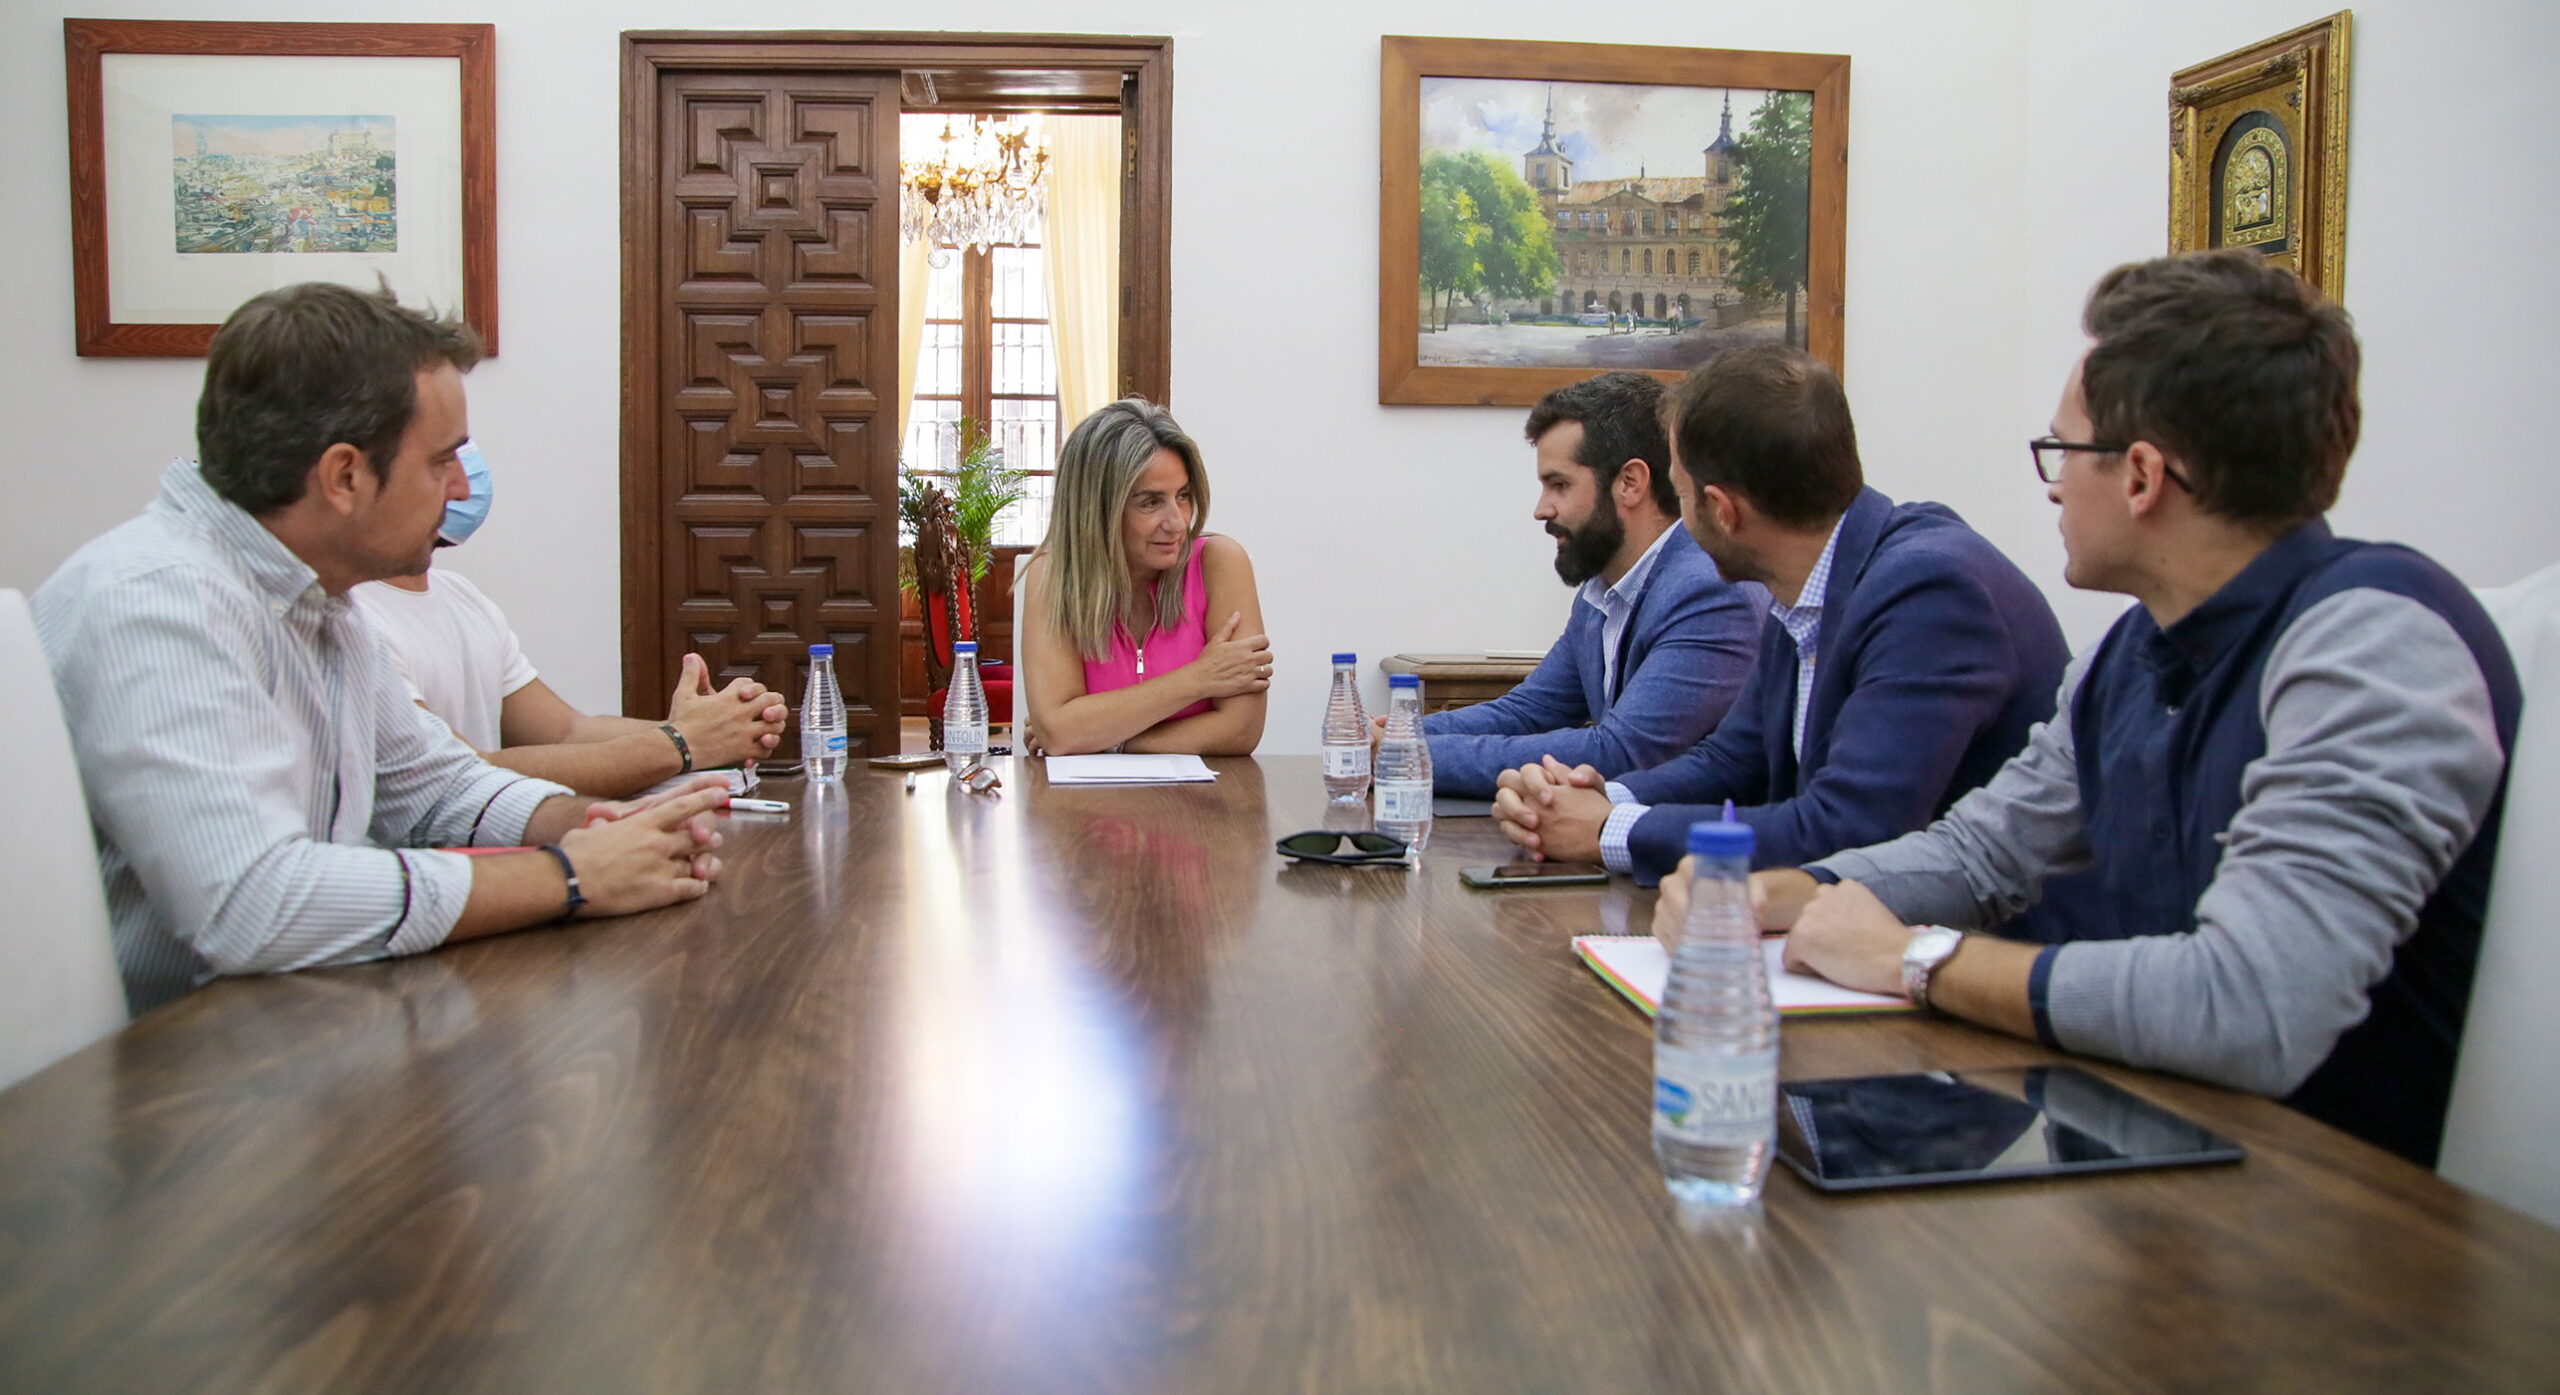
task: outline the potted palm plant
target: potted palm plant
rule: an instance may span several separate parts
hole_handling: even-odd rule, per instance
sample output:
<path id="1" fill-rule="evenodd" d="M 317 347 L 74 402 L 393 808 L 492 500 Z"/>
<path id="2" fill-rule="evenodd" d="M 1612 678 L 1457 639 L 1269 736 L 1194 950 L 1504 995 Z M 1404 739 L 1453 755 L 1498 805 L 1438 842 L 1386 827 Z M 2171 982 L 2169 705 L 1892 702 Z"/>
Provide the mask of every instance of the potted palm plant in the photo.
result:
<path id="1" fill-rule="evenodd" d="M 955 467 L 949 476 L 955 526 L 972 588 L 983 580 L 992 562 L 996 528 L 1004 512 L 1025 498 L 1027 473 L 1009 466 L 983 426 L 964 416 L 958 422 L 958 447 Z"/>
<path id="2" fill-rule="evenodd" d="M 964 582 L 957 576 L 953 580 L 971 591 L 984 579 L 993 559 L 995 530 L 1005 511 L 1026 496 L 1026 473 L 1009 467 L 983 424 L 964 416 L 956 422 L 957 444 L 952 468 L 946 471 L 906 467 L 900 480 L 900 513 L 904 531 L 913 540 L 947 528 Z M 918 572 L 910 545 L 901 579 L 910 590 L 918 586 Z M 927 518 L 943 513 L 934 503 L 946 499 L 948 514 L 936 519 L 941 527 L 928 529 Z"/>

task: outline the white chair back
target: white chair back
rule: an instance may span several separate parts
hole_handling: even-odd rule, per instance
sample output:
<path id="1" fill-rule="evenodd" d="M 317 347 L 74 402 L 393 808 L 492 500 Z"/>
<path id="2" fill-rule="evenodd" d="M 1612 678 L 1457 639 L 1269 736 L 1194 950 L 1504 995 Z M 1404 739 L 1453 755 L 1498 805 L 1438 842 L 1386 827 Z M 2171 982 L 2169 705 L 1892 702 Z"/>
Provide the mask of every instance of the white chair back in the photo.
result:
<path id="1" fill-rule="evenodd" d="M 2560 611 L 2560 564 L 2555 564 L 2528 575 L 2505 587 L 2475 589 L 2475 594 L 2499 628 L 2507 644 L 2520 679 L 2529 680 L 2539 651 L 2539 634 L 2544 618 Z"/>
<path id="2" fill-rule="evenodd" d="M 37 797 L 0 800 L 0 878 L 8 893 L 0 908 L 0 1088 L 11 1084 L 117 1028 L 127 1020 L 126 1001 L 113 956 L 96 848 L 69 737 L 25 598 L 15 590 L 0 590 L 0 765 Z"/>
<path id="3" fill-rule="evenodd" d="M 2530 604 L 2502 605 L 2483 595 L 2517 659 L 2526 699 L 2511 760 L 2496 870 L 2439 1163 L 2440 1174 L 2560 1227 L 2560 1159 L 2551 1146 L 2560 1135 L 2560 1017 L 2548 1000 L 2560 977 L 2560 817 L 2560 584 L 2542 584 L 2560 574 L 2555 568 L 2519 584 L 2537 587 Z"/>
<path id="4" fill-rule="evenodd" d="M 1012 746 L 1019 755 L 1028 755 L 1024 732 L 1029 728 L 1031 709 L 1028 689 L 1027 638 L 1024 578 L 1031 554 L 1026 553 L 1017 559 L 1010 592 L 1013 622 L 1012 707 L 1013 717 Z"/>

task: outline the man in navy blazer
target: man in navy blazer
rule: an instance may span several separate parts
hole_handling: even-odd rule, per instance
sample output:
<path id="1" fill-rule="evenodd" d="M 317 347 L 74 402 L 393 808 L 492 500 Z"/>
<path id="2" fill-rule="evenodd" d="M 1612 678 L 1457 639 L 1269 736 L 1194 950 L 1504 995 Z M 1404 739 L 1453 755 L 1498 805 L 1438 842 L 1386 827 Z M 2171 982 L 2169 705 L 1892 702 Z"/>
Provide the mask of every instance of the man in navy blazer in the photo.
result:
<path id="1" fill-rule="evenodd" d="M 1540 499 L 1534 515 L 1557 540 L 1557 575 L 1580 590 L 1565 631 L 1531 675 L 1502 699 L 1425 717 L 1438 792 L 1471 797 L 1491 797 L 1504 770 L 1548 757 L 1611 777 L 1663 762 L 1710 732 L 1735 701 L 1756 651 L 1768 593 L 1756 584 L 1728 584 L 1681 526 L 1661 411 L 1664 387 L 1646 374 L 1609 372 L 1547 394 L 1532 410 L 1525 431 L 1535 450 Z"/>
<path id="2" fill-rule="evenodd" d="M 2049 717 L 2069 651 L 2043 594 L 1993 546 L 1940 504 L 1898 504 L 1865 485 L 1845 396 L 1828 368 L 1799 351 L 1773 344 L 1726 353 L 1695 370 L 1672 395 L 1674 472 L 1688 528 L 1726 576 L 1763 581 L 1773 598 L 1758 662 L 1744 696 L 1710 736 L 1672 762 L 1610 782 L 1601 771 L 1548 763 L 1505 773 L 1495 813 L 1512 839 L 1542 858 L 1602 861 L 1649 884 L 1678 863 L 1691 821 L 1715 818 L 1726 799 L 1756 832 L 1755 863 L 1787 867 L 1923 827 L 2023 748 L 2031 727 Z"/>

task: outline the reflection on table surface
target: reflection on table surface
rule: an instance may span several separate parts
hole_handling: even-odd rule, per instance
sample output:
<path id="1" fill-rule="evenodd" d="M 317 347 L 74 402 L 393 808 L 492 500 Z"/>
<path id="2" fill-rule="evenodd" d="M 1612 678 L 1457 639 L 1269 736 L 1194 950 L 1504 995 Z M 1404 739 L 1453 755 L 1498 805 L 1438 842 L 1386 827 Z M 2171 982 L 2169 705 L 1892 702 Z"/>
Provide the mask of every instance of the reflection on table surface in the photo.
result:
<path id="1" fill-rule="evenodd" d="M 0 1389 L 699 1390 L 1810 1390 L 2535 1388 L 2560 1368 L 2560 1239 L 2274 1104 L 2111 1067 L 2100 1072 L 2249 1146 L 2241 1167 L 1828 1199 L 1781 1175 L 1758 1213 L 1711 1224 L 1673 1211 L 1646 1140 L 1646 1024 L 1572 956 L 1573 934 L 1642 932 L 1651 898 L 1627 887 L 1470 891 L 1456 870 L 1508 852 L 1485 820 L 1441 822 L 1419 869 L 1287 865 L 1270 846 L 1289 831 L 1366 824 L 1358 807 L 1326 807 L 1314 759 L 1219 760 L 1216 785 L 1054 789 L 1018 761 L 995 797 L 858 771 L 837 789 L 769 782 L 793 813 L 730 821 L 729 873 L 704 901 L 650 916 L 495 939 L 396 964 L 214 985 L 0 1096 Z M 1789 1077 L 2036 1064 L 2054 1053 L 1940 1021 L 1788 1023 L 1782 1068 Z"/>

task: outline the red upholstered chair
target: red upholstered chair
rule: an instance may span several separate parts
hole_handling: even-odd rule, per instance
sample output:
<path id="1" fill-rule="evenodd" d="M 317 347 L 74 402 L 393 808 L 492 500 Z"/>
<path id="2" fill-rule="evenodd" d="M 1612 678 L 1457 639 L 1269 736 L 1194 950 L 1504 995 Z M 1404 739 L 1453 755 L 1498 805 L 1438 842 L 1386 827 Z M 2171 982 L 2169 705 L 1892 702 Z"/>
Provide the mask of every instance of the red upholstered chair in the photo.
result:
<path id="1" fill-rule="evenodd" d="M 930 747 L 939 751 L 943 742 L 942 720 L 954 665 L 954 642 L 975 637 L 977 629 L 959 541 L 953 529 L 949 499 L 937 490 L 919 518 L 914 552 L 924 634 Z M 987 700 L 989 726 L 1012 723 L 1012 666 L 981 661 L 980 676 Z"/>
<path id="2" fill-rule="evenodd" d="M 965 587 L 955 584 L 926 596 L 923 611 L 929 681 L 927 708 L 933 747 L 940 749 L 942 717 L 948 697 L 949 678 L 955 666 L 953 642 L 977 633 L 970 595 Z M 1012 665 L 981 661 L 980 674 L 987 701 L 989 725 L 1011 724 L 1013 708 Z"/>

